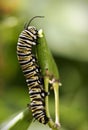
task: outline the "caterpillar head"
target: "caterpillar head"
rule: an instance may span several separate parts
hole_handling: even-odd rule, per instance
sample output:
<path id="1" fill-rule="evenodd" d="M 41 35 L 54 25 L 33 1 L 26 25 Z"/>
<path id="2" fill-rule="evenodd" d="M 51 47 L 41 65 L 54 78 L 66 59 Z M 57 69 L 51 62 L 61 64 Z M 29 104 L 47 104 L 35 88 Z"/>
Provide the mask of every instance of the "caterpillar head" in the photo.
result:
<path id="1" fill-rule="evenodd" d="M 36 35 L 38 32 L 36 28 L 37 27 L 32 26 L 28 26 L 27 29 L 29 31 L 33 34 Z"/>

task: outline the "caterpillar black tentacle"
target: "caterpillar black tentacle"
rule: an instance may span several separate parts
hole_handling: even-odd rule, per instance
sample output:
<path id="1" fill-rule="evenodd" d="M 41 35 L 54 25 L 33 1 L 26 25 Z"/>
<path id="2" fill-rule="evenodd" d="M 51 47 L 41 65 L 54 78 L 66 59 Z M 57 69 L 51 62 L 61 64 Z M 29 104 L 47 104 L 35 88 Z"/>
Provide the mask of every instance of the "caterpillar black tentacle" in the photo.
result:
<path id="1" fill-rule="evenodd" d="M 33 19 L 38 18 L 44 18 L 44 16 L 35 16 L 31 18 L 29 22 L 25 24 L 24 29 L 27 29 Z"/>
<path id="2" fill-rule="evenodd" d="M 29 89 L 30 100 L 31 104 L 30 102 L 30 106 L 32 113 L 33 117 L 39 121 L 39 122 L 44 124 L 48 123 L 49 119 L 46 114 L 45 107 L 45 96 L 49 95 L 45 91 L 43 87 L 43 80 L 41 74 L 40 69 L 37 63 L 37 60 L 35 56 L 32 52 L 33 46 L 37 45 L 38 32 L 36 28 L 33 26 L 29 26 L 30 21 L 26 26 L 24 30 L 21 33 L 18 40 L 17 47 L 17 56 L 23 72 L 26 79 L 26 82 Z M 38 17 L 42 17 L 41 16 L 37 16 L 33 18 L 32 17 L 31 22 L 34 18 Z"/>

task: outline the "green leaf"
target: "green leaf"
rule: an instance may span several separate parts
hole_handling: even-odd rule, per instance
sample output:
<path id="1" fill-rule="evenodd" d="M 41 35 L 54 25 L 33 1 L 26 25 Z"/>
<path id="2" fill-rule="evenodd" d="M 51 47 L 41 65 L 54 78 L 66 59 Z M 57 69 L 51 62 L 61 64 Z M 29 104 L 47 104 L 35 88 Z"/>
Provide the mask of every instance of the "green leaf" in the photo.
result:
<path id="1" fill-rule="evenodd" d="M 0 130 L 26 130 L 28 128 L 31 123 L 33 118 L 32 115 L 31 110 L 30 112 L 28 108 L 18 114 L 14 117 L 12 118 L 8 121 L 4 123 L 0 126 Z"/>
<path id="2" fill-rule="evenodd" d="M 52 55 L 49 49 L 46 41 L 45 36 L 42 30 L 39 30 L 39 35 L 38 42 L 39 44 L 37 46 L 37 52 L 39 65 L 41 69 L 42 72 L 41 72 L 44 76 L 45 74 L 45 70 L 48 69 L 49 73 L 53 75 L 56 79 L 59 79 L 59 75 L 57 67 Z"/>

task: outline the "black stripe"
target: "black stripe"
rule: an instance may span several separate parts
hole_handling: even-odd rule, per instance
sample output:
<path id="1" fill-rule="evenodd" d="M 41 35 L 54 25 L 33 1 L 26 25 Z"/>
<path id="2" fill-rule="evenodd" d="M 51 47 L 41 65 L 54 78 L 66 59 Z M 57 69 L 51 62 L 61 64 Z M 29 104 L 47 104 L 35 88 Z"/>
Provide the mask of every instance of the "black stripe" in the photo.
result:
<path id="1" fill-rule="evenodd" d="M 45 108 L 43 107 L 42 109 L 37 107 L 34 109 L 32 109 L 34 114 L 39 113 L 37 114 L 41 113 L 44 113 L 45 112 Z"/>
<path id="2" fill-rule="evenodd" d="M 43 106 L 44 107 L 45 106 L 45 102 L 38 102 L 38 104 L 34 103 L 31 104 L 32 107 L 36 106 L 34 107 L 39 106 Z"/>
<path id="3" fill-rule="evenodd" d="M 27 82 L 27 84 L 31 89 L 35 87 L 33 86 L 36 86 L 36 83 L 38 85 L 40 84 L 36 81 L 38 80 L 34 80 L 34 81 Z"/>
<path id="4" fill-rule="evenodd" d="M 18 40 L 22 39 L 23 40 L 27 40 L 31 42 L 34 42 L 34 38 L 32 41 L 30 38 L 26 37 L 21 34 L 22 35 L 20 35 Z"/>
<path id="5" fill-rule="evenodd" d="M 41 89 L 42 90 L 40 86 L 41 85 L 36 85 L 38 86 L 34 86 L 30 89 L 34 88 L 32 89 Z"/>
<path id="6" fill-rule="evenodd" d="M 33 47 L 23 44 L 25 43 L 21 43 L 16 45 L 18 46 L 16 47 L 23 48 L 29 48 L 27 49 L 31 48 L 30 49 Z"/>
<path id="7" fill-rule="evenodd" d="M 31 98 L 37 98 L 38 94 L 41 98 L 41 96 L 40 92 L 37 92 L 33 93 L 29 93 Z"/>
<path id="8" fill-rule="evenodd" d="M 37 82 L 38 79 L 33 78 L 29 78 L 31 79 L 26 83 Z"/>
<path id="9" fill-rule="evenodd" d="M 42 93 L 41 92 L 41 88 L 34 87 L 36 88 L 32 88 L 29 90 L 29 94 L 32 95 L 37 93 L 38 94 Z"/>
<path id="10" fill-rule="evenodd" d="M 41 110 L 43 109 L 38 109 L 33 112 L 33 116 L 38 119 L 37 115 L 38 116 L 40 117 L 40 113 L 41 115 L 45 115 L 45 113 Z M 39 113 L 39 111 L 40 111 L 40 112 Z"/>
<path id="11" fill-rule="evenodd" d="M 35 71 L 35 68 L 29 68 L 29 69 L 27 69 L 27 70 L 25 69 L 25 70 L 23 70 L 23 72 L 25 75 L 28 75 L 29 74 L 30 75 L 31 72 L 33 72 L 35 74 L 36 71 Z M 32 80 L 32 78 L 31 79 L 29 79 L 29 81 L 27 83 L 30 83 L 31 80 Z M 34 78 L 33 79 L 34 79 Z"/>
<path id="12" fill-rule="evenodd" d="M 30 49 L 33 45 L 33 43 L 32 42 L 34 42 L 28 39 L 25 39 L 21 38 L 17 41 L 22 42 L 23 42 L 23 43 L 28 45 L 29 46 L 30 44 Z M 30 42 L 28 42 L 29 40 Z M 28 40 L 28 41 L 27 42 L 27 40 Z"/>
<path id="13" fill-rule="evenodd" d="M 37 97 L 34 99 L 32 100 L 36 102 L 37 101 L 39 101 L 43 103 L 44 99 L 42 98 L 37 98 Z"/>
<path id="14" fill-rule="evenodd" d="M 29 30 L 25 30 L 25 31 L 28 35 L 30 35 L 32 38 L 35 39 L 34 37 L 36 36 L 36 39 L 37 39 L 37 30 L 36 30 L 36 34 L 34 34 L 31 30 L 29 31 Z M 31 34 L 33 34 L 31 35 Z M 32 36 L 33 35 L 33 36 Z"/>
<path id="15" fill-rule="evenodd" d="M 44 118 L 44 120 L 45 120 L 44 116 L 45 117 L 44 113 L 40 112 L 42 113 L 38 113 L 34 114 L 34 117 L 40 121 L 40 119 Z"/>
<path id="16" fill-rule="evenodd" d="M 19 61 L 21 65 L 25 65 L 31 62 L 29 61 L 31 60 L 25 61 L 20 61 L 19 59 Z"/>
<path id="17" fill-rule="evenodd" d="M 25 30 L 25 33 L 27 33 L 27 35 L 31 37 L 33 39 L 35 38 L 32 36 L 31 35 L 30 33 L 32 33 L 33 36 L 34 34 L 32 32 L 28 30 Z"/>
<path id="18" fill-rule="evenodd" d="M 35 117 L 39 118 L 37 119 L 39 120 L 44 118 L 44 122 L 45 120 L 45 112 L 41 113 L 43 112 L 39 113 L 39 115 Z"/>
<path id="19" fill-rule="evenodd" d="M 43 104 L 30 104 L 31 107 L 34 107 L 43 106 Z"/>
<path id="20" fill-rule="evenodd" d="M 31 52 L 27 53 L 25 53 L 17 52 L 17 55 L 20 56 L 30 56 L 31 54 Z"/>
<path id="21" fill-rule="evenodd" d="M 34 74 L 32 71 L 30 75 L 26 75 L 25 74 L 26 78 L 31 78 L 35 75 Z M 28 88 L 30 86 L 32 89 L 32 86 L 36 85 L 35 82 L 34 82 L 29 83 L 31 84 L 27 83 Z M 38 83 L 37 82 L 37 84 L 38 84 Z"/>
<path id="22" fill-rule="evenodd" d="M 31 56 L 31 55 L 26 54 L 25 56 L 27 56 L 29 57 L 28 60 L 24 58 L 24 55 L 23 58 L 21 59 L 20 57 L 19 62 L 23 63 L 22 62 L 26 64 L 30 64 L 29 63 L 32 65 L 28 67 L 32 68 L 30 67 L 34 65 L 34 64 L 32 60 L 33 60 Z M 23 53 L 21 54 L 23 55 Z"/>
<path id="23" fill-rule="evenodd" d="M 42 89 L 39 84 L 37 85 L 33 85 L 32 83 L 33 86 L 30 85 L 29 90 L 30 91 L 33 89 L 38 89 L 36 90 L 40 89 L 42 92 L 43 87 Z"/>
<path id="24" fill-rule="evenodd" d="M 19 38 L 18 42 L 25 42 L 23 43 L 31 46 L 31 47 L 35 45 L 36 45 L 36 41 L 34 40 L 28 39 L 25 37 L 21 37 L 20 35 L 20 40 Z"/>
<path id="25" fill-rule="evenodd" d="M 39 111 L 39 109 L 44 109 L 44 106 L 42 105 L 37 105 L 36 103 L 36 106 L 31 106 L 31 109 L 35 112 Z"/>

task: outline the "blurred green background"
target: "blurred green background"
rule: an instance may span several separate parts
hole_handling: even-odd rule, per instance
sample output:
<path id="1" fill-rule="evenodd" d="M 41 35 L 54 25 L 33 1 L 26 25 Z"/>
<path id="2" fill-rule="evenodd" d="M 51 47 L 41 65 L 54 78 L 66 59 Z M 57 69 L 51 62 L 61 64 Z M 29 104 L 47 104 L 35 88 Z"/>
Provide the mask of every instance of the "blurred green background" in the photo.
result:
<path id="1" fill-rule="evenodd" d="M 31 25 L 33 25 L 39 29 L 42 28 L 44 30 L 49 47 L 53 54 L 59 70 L 60 78 L 62 85 L 60 88 L 60 120 L 63 130 L 88 130 L 88 1 L 86 0 L 75 0 L 77 1 L 71 0 L 32 0 L 0 0 L 0 123 L 9 118 L 13 114 L 19 111 L 24 109 L 29 101 L 28 89 L 26 85 L 24 77 L 17 59 L 16 51 L 16 47 L 19 34 L 23 30 L 25 23 L 29 21 L 33 17 L 39 15 L 46 17 L 43 19 L 37 19 L 32 21 Z M 52 108 L 54 100 L 52 96 L 52 100 L 49 101 Z M 51 110 L 52 116 L 54 116 L 54 109 Z"/>

